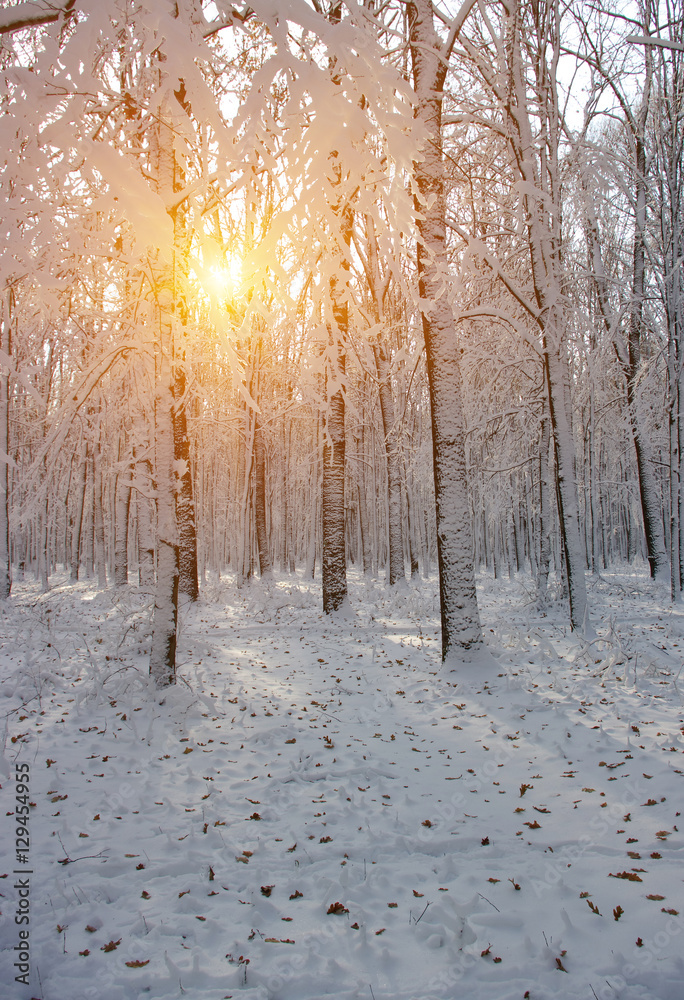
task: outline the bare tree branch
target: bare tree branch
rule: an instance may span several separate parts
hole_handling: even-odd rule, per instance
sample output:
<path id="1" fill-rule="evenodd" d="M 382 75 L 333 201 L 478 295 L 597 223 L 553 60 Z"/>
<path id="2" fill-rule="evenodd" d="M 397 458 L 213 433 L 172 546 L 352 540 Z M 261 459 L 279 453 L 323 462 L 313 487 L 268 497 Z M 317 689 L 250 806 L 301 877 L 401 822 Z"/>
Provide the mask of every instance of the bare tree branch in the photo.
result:
<path id="1" fill-rule="evenodd" d="M 638 44 L 650 46 L 655 46 L 680 51 L 684 51 L 684 44 L 679 42 L 664 39 L 656 37 L 641 35 L 628 35 L 626 41 L 632 44 Z"/>
<path id="2" fill-rule="evenodd" d="M 28 0 L 0 10 L 0 35 L 8 34 L 25 28 L 42 26 L 58 21 L 72 11 L 75 5 L 75 0 L 66 0 L 59 4 L 51 3 L 46 0 Z"/>

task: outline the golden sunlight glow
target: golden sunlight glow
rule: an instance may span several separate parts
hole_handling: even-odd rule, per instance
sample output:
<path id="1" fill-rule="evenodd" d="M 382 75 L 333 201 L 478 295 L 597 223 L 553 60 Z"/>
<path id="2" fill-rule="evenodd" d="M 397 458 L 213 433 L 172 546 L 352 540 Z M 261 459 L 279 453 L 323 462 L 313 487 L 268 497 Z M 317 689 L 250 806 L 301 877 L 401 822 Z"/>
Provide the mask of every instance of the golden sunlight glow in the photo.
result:
<path id="1" fill-rule="evenodd" d="M 242 279 L 242 262 L 238 257 L 227 257 L 222 264 L 210 267 L 209 272 L 210 290 L 211 294 L 221 299 L 230 298 L 236 293 L 240 286 Z"/>

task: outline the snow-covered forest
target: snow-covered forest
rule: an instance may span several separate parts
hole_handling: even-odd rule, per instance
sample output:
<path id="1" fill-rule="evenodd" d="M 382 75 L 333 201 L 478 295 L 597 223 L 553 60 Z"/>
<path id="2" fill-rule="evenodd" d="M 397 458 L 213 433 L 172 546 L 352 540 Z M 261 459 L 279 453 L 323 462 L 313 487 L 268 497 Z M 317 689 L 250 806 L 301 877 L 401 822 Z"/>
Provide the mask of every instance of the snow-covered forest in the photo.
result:
<path id="1" fill-rule="evenodd" d="M 680 785 L 684 554 L 684 4 L 679 0 L 608 3 L 488 0 L 0 0 L 0 452 L 0 692 L 6 698 L 3 773 L 41 798 L 5 807 L 32 820 L 30 973 L 13 970 L 14 946 L 27 949 L 10 886 L 0 896 L 1 967 L 21 998 L 223 997 L 518 1000 L 523 997 L 677 1000 L 682 996 Z M 441 777 L 424 775 L 406 750 L 433 755 Z M 596 797 L 607 822 L 588 819 Z M 474 784 L 465 797 L 443 782 Z"/>

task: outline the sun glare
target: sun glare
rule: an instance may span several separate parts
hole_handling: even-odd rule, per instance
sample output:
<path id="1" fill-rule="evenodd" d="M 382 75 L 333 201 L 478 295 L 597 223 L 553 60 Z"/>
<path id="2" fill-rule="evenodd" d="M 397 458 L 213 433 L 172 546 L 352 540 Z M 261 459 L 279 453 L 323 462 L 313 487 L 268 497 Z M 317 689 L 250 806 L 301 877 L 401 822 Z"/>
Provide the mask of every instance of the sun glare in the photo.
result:
<path id="1" fill-rule="evenodd" d="M 242 280 L 242 263 L 237 257 L 226 258 L 224 264 L 212 266 L 209 271 L 211 287 L 211 292 L 220 298 L 228 298 L 235 294 L 239 288 Z"/>

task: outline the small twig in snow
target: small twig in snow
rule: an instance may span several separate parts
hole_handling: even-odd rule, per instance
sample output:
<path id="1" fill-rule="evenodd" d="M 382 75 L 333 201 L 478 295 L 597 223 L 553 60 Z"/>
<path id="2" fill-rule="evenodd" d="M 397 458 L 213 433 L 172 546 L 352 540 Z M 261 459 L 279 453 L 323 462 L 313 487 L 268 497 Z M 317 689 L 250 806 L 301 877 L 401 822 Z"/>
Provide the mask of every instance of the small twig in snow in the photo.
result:
<path id="1" fill-rule="evenodd" d="M 493 906 L 496 911 L 500 913 L 501 912 L 498 907 L 494 904 L 486 897 L 482 894 L 478 893 L 479 896 L 491 905 Z"/>
<path id="2" fill-rule="evenodd" d="M 415 920 L 415 924 L 417 924 L 423 916 L 431 903 L 431 901 L 428 901 L 425 906 L 419 917 Z"/>

